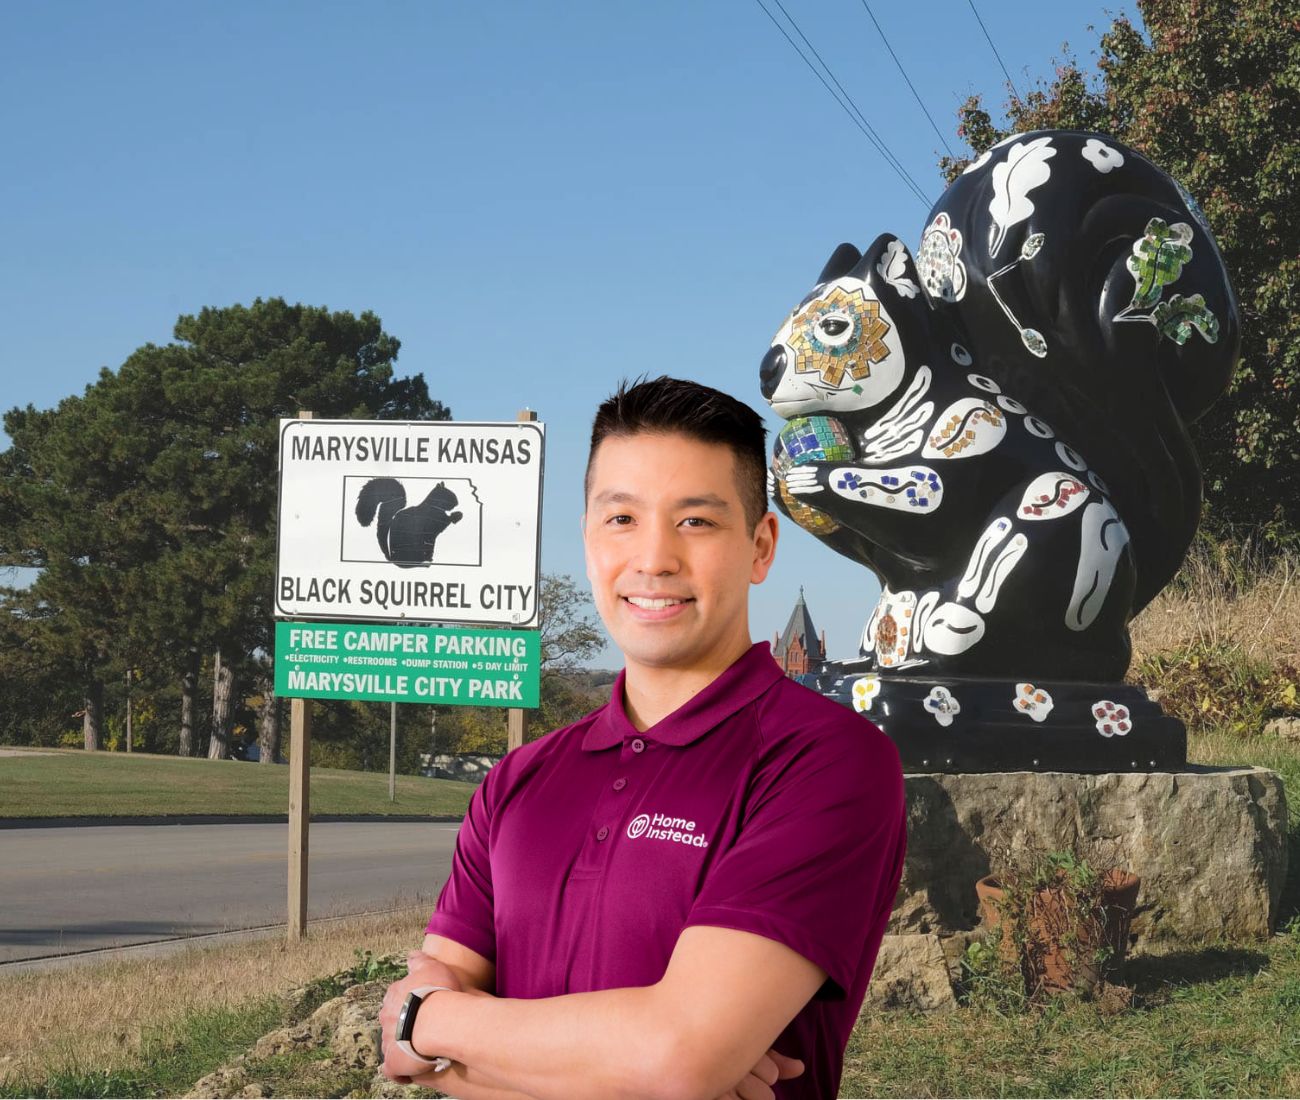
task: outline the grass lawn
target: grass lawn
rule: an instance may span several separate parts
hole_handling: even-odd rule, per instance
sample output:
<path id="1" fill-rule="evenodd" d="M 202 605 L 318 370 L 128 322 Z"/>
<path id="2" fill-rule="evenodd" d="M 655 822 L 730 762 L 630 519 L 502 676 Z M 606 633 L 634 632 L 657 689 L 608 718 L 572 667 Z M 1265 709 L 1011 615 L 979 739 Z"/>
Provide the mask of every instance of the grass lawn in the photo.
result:
<path id="1" fill-rule="evenodd" d="M 0 1097 L 180 1096 L 207 1073 L 247 1050 L 265 1033 L 303 1016 L 353 982 L 378 976 L 358 949 L 363 945 L 379 956 L 419 946 L 428 909 L 423 907 L 315 924 L 303 942 L 287 943 L 280 937 L 213 946 L 196 946 L 175 954 L 94 961 L 75 968 L 0 975 Z M 344 1091 L 318 1090 L 304 1074 L 297 1095 L 343 1095 Z M 70 1004 L 77 1026 L 67 1026 Z"/>
<path id="2" fill-rule="evenodd" d="M 22 751 L 0 757 L 0 818 L 19 818 L 174 815 L 285 814 L 288 808 L 289 769 L 284 766 L 264 766 L 255 763 L 65 749 Z M 310 806 L 313 815 L 340 814 L 464 815 L 474 787 L 469 783 L 398 775 L 395 801 L 389 802 L 387 773 L 312 768 Z"/>
<path id="3" fill-rule="evenodd" d="M 1011 1014 L 989 1000 L 931 1016 L 884 1011 L 862 1017 L 849 1040 L 840 1097 L 964 1096 L 1029 1097 L 1062 1096 L 1300 1096 L 1300 928 L 1300 921 L 1266 943 L 1215 947 L 1162 959 L 1134 960 L 1127 976 L 1136 993 L 1133 1007 L 1106 1016 L 1094 1004 L 1062 1001 L 1042 1011 Z M 112 964 L 118 987 L 136 991 L 130 1005 L 86 1013 L 77 1045 L 31 1016 L 58 1013 L 59 992 L 69 975 L 35 975 L 0 981 L 0 1025 L 16 1026 L 26 1058 L 6 1077 L 0 1057 L 0 1096 L 177 1096 L 205 1074 L 249 1048 L 260 1034 L 298 1019 L 361 975 L 356 964 L 340 978 L 322 976 L 306 1003 L 267 998 L 264 990 L 295 964 L 282 945 L 265 943 L 204 952 L 174 960 Z M 249 1067 L 270 1097 L 371 1096 L 369 1073 L 321 1062 L 321 1052 L 309 1049 L 262 1060 Z M 218 972 L 226 975 L 230 999 L 194 1005 L 180 1015 L 164 1016 L 169 998 L 149 995 L 153 987 L 200 989 Z M 413 930 L 400 924 L 391 929 L 355 929 L 358 941 L 386 951 L 412 941 Z M 88 998 L 106 986 L 102 976 L 83 981 Z M 236 999 L 245 986 L 256 995 L 241 1003 Z M 334 947 L 335 967 L 347 942 Z"/>
<path id="4" fill-rule="evenodd" d="M 1134 1007 L 1106 1016 L 1091 1003 L 1060 1003 L 1042 1012 L 1001 1014 L 995 1005 L 966 1005 L 951 1013 L 926 1016 L 884 1011 L 862 1018 L 849 1044 L 840 1095 L 845 1097 L 1008 1096 L 1300 1096 L 1300 926 L 1263 944 L 1222 946 L 1160 959 L 1131 961 L 1126 979 L 1135 991 Z"/>
<path id="5" fill-rule="evenodd" d="M 1192 736 L 1189 756 L 1200 763 L 1261 764 L 1283 773 L 1290 797 L 1290 871 L 1282 902 L 1283 929 L 1266 942 L 1212 945 L 1169 957 L 1132 959 L 1126 977 L 1135 994 L 1132 1005 L 1110 1015 L 1095 1004 L 1060 1000 L 1044 1010 L 1016 1012 L 994 996 L 977 996 L 952 1012 L 930 1015 L 880 1011 L 862 1016 L 847 1048 L 841 1098 L 911 1096 L 1300 1096 L 1300 746 L 1272 736 L 1240 737 L 1224 731 Z M 7 1072 L 0 1042 L 0 1096 L 145 1096 L 182 1093 L 197 1079 L 250 1046 L 257 1036 L 296 1017 L 282 995 L 309 975 L 320 976 L 323 995 L 340 990 L 338 968 L 355 948 L 381 953 L 418 943 L 420 912 L 396 918 L 376 917 L 296 949 L 269 941 L 191 953 L 175 961 L 120 961 L 107 970 L 0 977 L 0 1034 L 11 1036 L 16 1053 Z M 166 775 L 175 787 L 193 776 L 268 772 L 284 798 L 284 768 L 72 752 L 54 757 L 0 758 L 0 790 L 9 791 L 7 767 L 16 761 L 26 768 L 43 760 L 86 769 L 81 791 L 90 799 L 95 777 L 153 762 L 168 771 L 141 769 L 134 799 L 145 801 L 149 774 Z M 255 1067 L 270 1096 L 368 1095 L 368 1074 L 331 1068 L 313 1052 L 303 1052 Z M 56 1012 L 69 997 L 84 1009 L 76 1048 L 42 1014 Z M 386 805 L 386 776 L 323 771 L 316 776 L 373 789 L 373 806 Z M 183 1012 L 169 1014 L 167 990 L 190 990 Z M 471 787 L 409 779 L 422 787 L 461 788 L 462 803 Z"/>

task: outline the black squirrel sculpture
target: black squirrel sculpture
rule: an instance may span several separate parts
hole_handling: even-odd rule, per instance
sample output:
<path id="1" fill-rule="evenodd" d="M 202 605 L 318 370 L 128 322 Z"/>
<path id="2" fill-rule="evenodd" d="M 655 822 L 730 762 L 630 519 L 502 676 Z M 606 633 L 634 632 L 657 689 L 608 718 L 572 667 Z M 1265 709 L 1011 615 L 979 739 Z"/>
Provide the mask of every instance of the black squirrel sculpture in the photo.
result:
<path id="1" fill-rule="evenodd" d="M 1174 576 L 1198 525 L 1202 480 L 1187 429 L 1227 386 L 1240 354 L 1239 310 L 1218 248 L 1195 201 L 1167 173 L 1110 137 L 1079 132 L 1041 131 L 1009 137 L 973 162 L 931 209 L 915 260 L 893 235 L 880 236 L 865 254 L 848 244 L 836 249 L 814 287 L 784 322 L 761 365 L 761 392 L 786 423 L 777 439 L 769 487 L 778 508 L 832 548 L 876 572 L 884 590 L 867 624 L 858 661 L 827 666 L 819 689 L 867 714 L 899 743 L 906 767 L 953 771 L 1171 769 L 1186 764 L 1186 731 L 1136 688 L 1120 683 L 1130 661 L 1128 623 Z"/>
<path id="2" fill-rule="evenodd" d="M 459 503 L 457 496 L 440 480 L 418 505 L 407 506 L 405 490 L 399 480 L 392 478 L 377 478 L 365 483 L 358 496 L 355 515 L 363 527 L 375 522 L 378 545 L 388 561 L 402 567 L 413 567 L 431 562 L 438 538 L 447 527 L 460 521 L 464 517 L 460 511 L 453 511 Z"/>

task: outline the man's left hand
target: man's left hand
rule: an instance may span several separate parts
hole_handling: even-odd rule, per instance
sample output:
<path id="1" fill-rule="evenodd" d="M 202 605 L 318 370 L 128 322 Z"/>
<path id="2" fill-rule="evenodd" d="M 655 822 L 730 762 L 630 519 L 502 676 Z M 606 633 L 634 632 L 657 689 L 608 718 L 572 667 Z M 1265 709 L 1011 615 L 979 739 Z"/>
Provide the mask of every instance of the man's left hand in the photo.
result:
<path id="1" fill-rule="evenodd" d="M 395 1030 L 398 1016 L 408 994 L 414 989 L 427 985 L 442 986 L 455 991 L 461 991 L 461 984 L 453 970 L 431 956 L 417 950 L 408 954 L 408 976 L 390 985 L 385 995 L 379 1016 L 381 1026 L 382 1074 L 399 1084 L 413 1083 L 434 1086 L 442 1073 L 430 1073 L 427 1066 L 414 1060 L 396 1047 Z"/>

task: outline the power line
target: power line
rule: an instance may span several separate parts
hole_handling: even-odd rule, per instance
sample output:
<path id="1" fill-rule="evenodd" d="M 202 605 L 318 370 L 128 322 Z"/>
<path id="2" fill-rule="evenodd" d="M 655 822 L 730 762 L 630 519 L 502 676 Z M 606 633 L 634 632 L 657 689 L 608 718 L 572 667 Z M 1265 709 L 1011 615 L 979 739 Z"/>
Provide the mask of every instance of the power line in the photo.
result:
<path id="1" fill-rule="evenodd" d="M 884 140 L 871 124 L 851 96 L 838 80 L 817 49 L 806 36 L 780 0 L 773 1 L 825 71 L 871 136 L 880 151 L 902 176 L 924 205 L 929 206 L 931 201 L 907 171 L 900 159 L 893 154 Z"/>
<path id="2" fill-rule="evenodd" d="M 870 8 L 866 0 L 861 0 L 862 5 L 871 19 L 887 49 L 921 109 L 950 156 L 954 156 L 953 152 L 939 128 L 932 117 L 907 74 L 901 62 L 889 42 L 884 32 Z"/>
<path id="3" fill-rule="evenodd" d="M 917 199 L 927 207 L 931 204 L 929 199 L 875 133 L 862 114 L 825 64 L 809 42 L 809 48 L 822 64 L 830 78 L 841 89 L 842 99 L 804 53 L 777 19 L 764 5 L 762 0 L 754 0 L 800 58 L 846 113 L 854 124 L 877 150 Z M 780 4 L 780 0 L 775 0 L 804 42 L 808 41 Z"/>
<path id="4" fill-rule="evenodd" d="M 968 0 L 969 5 L 1004 74 L 1015 99 L 1023 104 L 1023 99 L 1019 94 L 998 50 L 976 8 L 973 0 Z"/>

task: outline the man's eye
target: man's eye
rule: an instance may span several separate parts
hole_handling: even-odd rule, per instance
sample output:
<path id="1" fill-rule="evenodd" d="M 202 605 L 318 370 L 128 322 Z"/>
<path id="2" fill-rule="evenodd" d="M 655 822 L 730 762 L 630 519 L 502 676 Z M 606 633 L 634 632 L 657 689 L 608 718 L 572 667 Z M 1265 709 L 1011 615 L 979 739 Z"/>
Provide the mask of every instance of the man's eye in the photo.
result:
<path id="1" fill-rule="evenodd" d="M 683 525 L 694 528 L 701 528 L 713 526 L 710 521 L 702 517 L 688 517 L 682 521 Z"/>
<path id="2" fill-rule="evenodd" d="M 620 514 L 609 517 L 606 521 L 607 524 L 622 526 L 628 525 L 633 521 L 631 516 L 624 514 Z"/>

